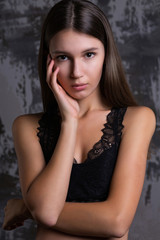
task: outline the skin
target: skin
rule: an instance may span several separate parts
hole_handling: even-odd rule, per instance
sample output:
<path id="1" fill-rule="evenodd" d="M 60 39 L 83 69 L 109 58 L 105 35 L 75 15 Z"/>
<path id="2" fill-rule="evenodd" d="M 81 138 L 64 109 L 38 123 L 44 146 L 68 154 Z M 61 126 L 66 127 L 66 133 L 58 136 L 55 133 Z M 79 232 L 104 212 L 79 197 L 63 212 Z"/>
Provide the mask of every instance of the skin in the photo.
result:
<path id="1" fill-rule="evenodd" d="M 19 200 L 22 204 L 17 204 L 17 200 L 13 200 L 7 204 L 5 211 L 5 218 L 3 228 L 7 229 L 16 227 L 15 223 L 22 223 L 26 218 L 31 217 L 35 219 L 38 223 L 37 240 L 64 239 L 98 239 L 103 238 L 111 240 L 121 239 L 122 240 L 127 240 L 129 228 L 134 217 L 142 190 L 145 173 L 147 155 L 149 144 L 155 128 L 155 117 L 153 113 L 149 108 L 143 107 L 128 107 L 123 122 L 124 127 L 116 165 L 111 184 L 110 192 L 106 201 L 93 203 L 65 203 L 72 165 L 74 156 L 78 163 L 85 161 L 88 152 L 92 147 L 100 138 L 102 134 L 101 130 L 106 120 L 106 116 L 111 110 L 103 104 L 100 93 L 99 86 L 105 54 L 103 44 L 97 39 L 91 36 L 69 30 L 65 30 L 58 33 L 51 39 L 49 48 L 50 50 L 50 56 L 47 61 L 47 82 L 53 93 L 58 103 L 62 118 L 61 132 L 54 152 L 47 166 L 46 165 L 37 135 L 38 121 L 42 114 L 27 115 L 18 117 L 13 124 L 13 133 L 19 168 L 21 187 L 24 200 Z M 19 215 L 22 217 L 22 221 L 17 221 Z M 21 209 L 17 206 L 21 205 Z M 14 209 L 11 207 L 15 205 Z"/>

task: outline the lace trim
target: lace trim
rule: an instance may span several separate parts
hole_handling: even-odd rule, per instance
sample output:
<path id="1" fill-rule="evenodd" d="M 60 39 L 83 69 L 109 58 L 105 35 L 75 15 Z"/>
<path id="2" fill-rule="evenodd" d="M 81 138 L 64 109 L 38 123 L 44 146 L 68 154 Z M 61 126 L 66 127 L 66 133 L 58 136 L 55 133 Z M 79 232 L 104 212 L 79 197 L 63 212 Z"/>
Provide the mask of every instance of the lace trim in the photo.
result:
<path id="1" fill-rule="evenodd" d="M 92 160 L 96 158 L 102 154 L 105 150 L 112 148 L 112 146 L 119 143 L 121 138 L 122 132 L 122 130 L 124 127 L 122 123 L 124 114 L 126 110 L 126 108 L 123 108 L 119 109 L 112 109 L 110 113 L 107 115 L 106 120 L 106 124 L 105 122 L 104 127 L 101 131 L 103 132 L 103 134 L 101 138 L 98 142 L 94 144 L 93 148 L 89 151 L 87 155 L 87 159 L 91 159 Z M 75 162 L 77 163 L 76 159 Z"/>
<path id="2" fill-rule="evenodd" d="M 122 130 L 124 127 L 122 123 L 124 115 L 126 111 L 126 108 L 121 108 L 119 109 L 112 109 L 110 113 L 106 116 L 106 124 L 105 122 L 104 127 L 101 131 L 103 132 L 103 134 L 101 138 L 98 142 L 94 144 L 93 148 L 89 151 L 87 155 L 87 159 L 94 159 L 101 155 L 105 150 L 112 148 L 113 145 L 118 144 L 120 143 L 122 132 Z M 48 162 L 53 152 L 58 139 L 59 134 L 60 130 L 60 119 L 54 115 L 49 113 L 45 113 L 39 121 L 39 124 L 37 136 L 39 137 L 41 146 L 44 153 L 45 158 Z M 78 164 L 75 158 L 72 163 Z"/>

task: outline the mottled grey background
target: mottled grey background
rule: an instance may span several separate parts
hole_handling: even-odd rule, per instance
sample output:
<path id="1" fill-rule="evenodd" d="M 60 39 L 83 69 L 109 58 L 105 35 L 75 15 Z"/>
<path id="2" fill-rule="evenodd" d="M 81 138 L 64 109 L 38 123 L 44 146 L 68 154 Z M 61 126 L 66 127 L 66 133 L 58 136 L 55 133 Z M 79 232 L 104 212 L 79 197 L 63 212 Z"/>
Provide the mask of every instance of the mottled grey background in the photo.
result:
<path id="1" fill-rule="evenodd" d="M 95 0 L 95 2 L 104 10 L 110 21 L 114 34 L 123 62 L 127 75 L 128 81 L 139 104 L 149 106 L 155 111 L 157 119 L 157 128 L 151 144 L 151 148 L 147 168 L 145 181 L 143 191 L 138 210 L 131 228 L 129 240 L 158 240 L 160 236 L 160 152 L 159 144 L 160 144 L 160 45 L 160 0 Z M 3 209 L 7 200 L 13 197 L 20 196 L 20 191 L 18 175 L 16 158 L 13 146 L 11 131 L 11 126 L 14 119 L 17 115 L 27 113 L 38 112 L 42 110 L 40 91 L 37 69 L 37 55 L 39 47 L 40 32 L 42 21 L 49 8 L 57 1 L 47 0 L 0 0 L 0 224 L 3 220 Z M 35 226 L 32 221 L 26 221 L 25 226 L 10 232 L 0 230 L 0 240 L 22 240 L 24 239 L 31 240 L 35 238 Z"/>

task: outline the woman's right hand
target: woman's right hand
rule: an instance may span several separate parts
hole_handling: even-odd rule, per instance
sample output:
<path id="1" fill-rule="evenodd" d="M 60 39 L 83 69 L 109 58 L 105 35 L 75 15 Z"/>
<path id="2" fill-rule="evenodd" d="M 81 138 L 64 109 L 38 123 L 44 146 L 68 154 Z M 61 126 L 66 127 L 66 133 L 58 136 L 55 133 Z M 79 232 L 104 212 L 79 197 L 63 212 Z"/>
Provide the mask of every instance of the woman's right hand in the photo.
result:
<path id="1" fill-rule="evenodd" d="M 78 119 L 79 113 L 79 106 L 78 102 L 67 94 L 66 92 L 58 82 L 58 77 L 59 67 L 56 67 L 53 71 L 54 65 L 54 60 L 50 58 L 49 54 L 47 60 L 47 78 L 46 80 L 56 99 L 61 113 L 62 120 L 66 120 L 70 118 L 73 118 Z"/>

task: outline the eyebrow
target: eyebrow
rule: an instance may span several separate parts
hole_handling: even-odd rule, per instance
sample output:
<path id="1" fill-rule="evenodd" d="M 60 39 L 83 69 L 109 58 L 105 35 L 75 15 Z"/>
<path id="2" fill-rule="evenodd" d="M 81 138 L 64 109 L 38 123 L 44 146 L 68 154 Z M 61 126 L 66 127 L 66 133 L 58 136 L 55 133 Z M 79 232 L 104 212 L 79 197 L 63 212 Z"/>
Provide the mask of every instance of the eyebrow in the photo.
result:
<path id="1" fill-rule="evenodd" d="M 65 51 L 56 50 L 51 52 L 53 54 L 71 54 L 69 52 Z M 98 48 L 88 48 L 90 49 L 83 50 L 82 53 L 84 53 L 98 50 Z"/>

